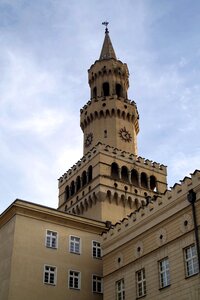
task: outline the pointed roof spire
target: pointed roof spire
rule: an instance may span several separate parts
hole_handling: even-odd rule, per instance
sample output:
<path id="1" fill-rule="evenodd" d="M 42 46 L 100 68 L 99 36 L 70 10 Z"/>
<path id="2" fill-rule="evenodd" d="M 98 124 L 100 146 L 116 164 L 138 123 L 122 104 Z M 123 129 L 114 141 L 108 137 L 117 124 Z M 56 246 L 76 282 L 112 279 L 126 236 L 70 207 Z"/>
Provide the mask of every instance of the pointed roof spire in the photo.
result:
<path id="1" fill-rule="evenodd" d="M 117 59 L 115 53 L 114 49 L 112 45 L 112 43 L 109 36 L 109 32 L 107 27 L 109 23 L 110 22 L 104 21 L 106 22 L 101 22 L 103 23 L 101 24 L 106 26 L 105 32 L 105 36 L 101 52 L 99 60 L 108 59 L 112 58 Z"/>

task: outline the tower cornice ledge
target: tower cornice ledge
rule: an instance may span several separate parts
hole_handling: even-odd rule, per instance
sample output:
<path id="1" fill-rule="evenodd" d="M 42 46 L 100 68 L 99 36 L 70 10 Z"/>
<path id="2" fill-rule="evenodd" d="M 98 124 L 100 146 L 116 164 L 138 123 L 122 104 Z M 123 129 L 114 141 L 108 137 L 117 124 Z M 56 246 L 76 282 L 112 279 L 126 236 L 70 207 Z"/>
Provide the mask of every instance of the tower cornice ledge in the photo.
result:
<path id="1" fill-rule="evenodd" d="M 95 156 L 100 154 L 100 153 L 104 154 L 120 159 L 120 156 L 125 162 L 125 160 L 130 163 L 134 163 L 139 164 L 141 168 L 143 166 L 147 168 L 151 168 L 160 172 L 161 173 L 166 174 L 167 172 L 167 166 L 164 165 L 156 162 L 151 161 L 151 160 L 140 157 L 137 156 L 132 153 L 121 150 L 99 142 L 99 143 L 89 151 L 75 164 L 58 179 L 59 185 L 59 187 L 67 181 L 77 173 L 92 160 Z"/>

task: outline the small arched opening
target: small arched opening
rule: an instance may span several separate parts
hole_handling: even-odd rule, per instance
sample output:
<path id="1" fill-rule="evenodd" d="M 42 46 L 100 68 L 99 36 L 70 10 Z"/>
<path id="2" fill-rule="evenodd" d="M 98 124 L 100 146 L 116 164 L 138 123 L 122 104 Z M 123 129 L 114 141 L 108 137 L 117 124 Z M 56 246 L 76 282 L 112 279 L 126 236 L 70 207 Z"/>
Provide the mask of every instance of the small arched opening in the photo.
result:
<path id="1" fill-rule="evenodd" d="M 122 97 L 122 88 L 121 84 L 116 84 L 116 93 L 118 97 Z"/>
<path id="2" fill-rule="evenodd" d="M 107 192 L 107 198 L 110 202 L 111 200 L 111 191 L 109 189 Z"/>
<path id="3" fill-rule="evenodd" d="M 128 168 L 125 166 L 123 166 L 121 170 L 121 177 L 123 181 L 128 181 Z"/>
<path id="4" fill-rule="evenodd" d="M 92 179 L 92 166 L 89 166 L 88 171 L 88 181 L 89 183 Z"/>
<path id="5" fill-rule="evenodd" d="M 131 172 L 131 182 L 134 186 L 138 186 L 138 173 L 134 168 Z"/>
<path id="6" fill-rule="evenodd" d="M 109 83 L 108 82 L 104 82 L 103 85 L 103 96 L 109 96 L 110 94 L 110 90 Z"/>
<path id="7" fill-rule="evenodd" d="M 70 195 L 73 196 L 75 192 L 75 186 L 74 181 L 72 181 L 70 187 Z"/>
<path id="8" fill-rule="evenodd" d="M 66 186 L 65 191 L 65 201 L 69 199 L 69 186 Z"/>
<path id="9" fill-rule="evenodd" d="M 93 89 L 93 98 L 96 98 L 97 96 L 97 88 L 95 86 Z"/>
<path id="10" fill-rule="evenodd" d="M 119 168 L 117 164 L 118 163 L 112 163 L 111 168 L 111 177 L 114 179 L 119 179 Z"/>
<path id="11" fill-rule="evenodd" d="M 155 176 L 151 175 L 153 176 L 150 176 L 150 189 L 154 191 L 157 191 L 156 183 L 156 179 Z"/>
<path id="12" fill-rule="evenodd" d="M 87 175 L 85 170 L 82 174 L 82 186 L 85 186 L 87 183 Z"/>
<path id="13" fill-rule="evenodd" d="M 76 190 L 79 191 L 81 187 L 81 180 L 79 175 L 76 180 Z"/>
<path id="14" fill-rule="evenodd" d="M 142 172 L 141 175 L 141 186 L 145 188 L 148 188 L 148 182 L 146 173 Z"/>

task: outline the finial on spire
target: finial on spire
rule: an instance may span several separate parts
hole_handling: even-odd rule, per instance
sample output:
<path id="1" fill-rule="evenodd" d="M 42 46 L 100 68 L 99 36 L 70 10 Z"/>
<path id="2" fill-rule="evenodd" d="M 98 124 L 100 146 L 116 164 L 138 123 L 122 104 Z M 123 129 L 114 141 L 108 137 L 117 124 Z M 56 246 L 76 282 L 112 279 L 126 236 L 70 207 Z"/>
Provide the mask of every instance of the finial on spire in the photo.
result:
<path id="1" fill-rule="evenodd" d="M 103 24 L 106 28 L 105 29 L 105 33 L 109 33 L 107 26 L 108 26 L 109 22 L 108 21 L 104 21 L 103 23 L 102 21 L 102 26 Z"/>
<path id="2" fill-rule="evenodd" d="M 109 35 L 109 32 L 107 27 L 109 23 L 108 21 L 104 21 L 103 23 L 102 21 L 102 25 L 104 25 L 106 27 L 105 32 L 105 36 L 104 41 L 101 52 L 99 60 L 106 59 L 110 59 L 112 58 L 117 59 L 115 53 L 114 49 L 111 42 Z"/>

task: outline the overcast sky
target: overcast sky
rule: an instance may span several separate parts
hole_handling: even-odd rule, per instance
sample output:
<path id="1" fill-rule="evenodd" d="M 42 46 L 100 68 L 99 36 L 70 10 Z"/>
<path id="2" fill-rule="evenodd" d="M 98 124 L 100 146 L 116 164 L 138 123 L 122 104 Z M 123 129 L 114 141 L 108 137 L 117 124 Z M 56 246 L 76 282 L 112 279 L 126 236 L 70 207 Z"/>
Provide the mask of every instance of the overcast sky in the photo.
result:
<path id="1" fill-rule="evenodd" d="M 88 68 L 99 57 L 104 37 L 104 27 L 100 24 L 107 19 L 110 23 L 109 27 L 110 35 L 117 57 L 128 64 L 130 75 L 129 99 L 134 100 L 137 104 L 140 116 L 140 132 L 138 138 L 138 151 L 141 156 L 168 166 L 168 179 L 169 187 L 200 167 L 200 132 L 199 128 L 200 106 L 200 0 L 188 0 L 109 0 L 0 0 L 0 178 L 0 213 L 17 198 L 50 206 L 57 207 L 58 199 L 57 179 L 83 156 L 83 137 L 79 124 L 80 108 L 89 100 L 90 94 L 87 75 Z"/>

